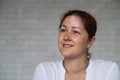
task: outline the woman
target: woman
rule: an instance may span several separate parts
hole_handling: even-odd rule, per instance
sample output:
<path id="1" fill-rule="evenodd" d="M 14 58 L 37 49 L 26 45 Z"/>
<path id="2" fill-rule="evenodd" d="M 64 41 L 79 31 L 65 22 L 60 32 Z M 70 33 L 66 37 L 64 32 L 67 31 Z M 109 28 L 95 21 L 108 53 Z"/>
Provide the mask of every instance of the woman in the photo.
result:
<path id="1" fill-rule="evenodd" d="M 120 76 L 119 69 L 116 63 L 107 61 L 99 60 L 94 60 L 90 59 L 91 57 L 88 51 L 89 51 L 89 49 L 93 44 L 95 41 L 95 36 L 97 28 L 96 20 L 88 13 L 84 11 L 78 10 L 73 10 L 71 11 L 67 11 L 69 12 L 65 13 L 61 21 L 59 28 L 58 42 L 60 53 L 64 56 L 64 60 L 59 61 L 55 62 L 46 62 L 39 64 L 35 71 L 35 72 L 33 80 L 120 80 Z"/>

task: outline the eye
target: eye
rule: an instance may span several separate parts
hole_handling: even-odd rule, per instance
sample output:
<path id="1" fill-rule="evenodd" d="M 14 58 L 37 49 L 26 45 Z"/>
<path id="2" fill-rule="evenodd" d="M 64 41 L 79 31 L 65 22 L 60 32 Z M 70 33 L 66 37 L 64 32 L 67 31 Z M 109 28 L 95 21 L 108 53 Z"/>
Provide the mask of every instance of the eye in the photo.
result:
<path id="1" fill-rule="evenodd" d="M 58 31 L 62 32 L 66 32 L 66 29 L 61 29 Z"/>
<path id="2" fill-rule="evenodd" d="M 79 34 L 81 33 L 77 31 L 73 31 L 73 34 Z"/>

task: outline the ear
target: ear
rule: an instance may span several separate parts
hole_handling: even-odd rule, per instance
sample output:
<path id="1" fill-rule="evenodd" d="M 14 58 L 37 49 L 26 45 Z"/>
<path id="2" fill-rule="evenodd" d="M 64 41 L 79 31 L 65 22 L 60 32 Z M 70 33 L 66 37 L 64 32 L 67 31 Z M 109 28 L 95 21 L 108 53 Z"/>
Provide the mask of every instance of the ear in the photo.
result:
<path id="1" fill-rule="evenodd" d="M 87 46 L 87 48 L 90 48 L 94 43 L 96 38 L 95 37 L 94 35 L 91 39 L 90 38 Z"/>

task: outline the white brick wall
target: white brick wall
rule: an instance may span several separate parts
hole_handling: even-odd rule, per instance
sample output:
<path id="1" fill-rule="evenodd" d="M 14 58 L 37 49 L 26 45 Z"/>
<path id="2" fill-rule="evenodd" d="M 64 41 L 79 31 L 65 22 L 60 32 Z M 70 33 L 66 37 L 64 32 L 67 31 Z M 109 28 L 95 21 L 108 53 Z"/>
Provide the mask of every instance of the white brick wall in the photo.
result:
<path id="1" fill-rule="evenodd" d="M 80 9 L 85 10 L 89 12 L 94 16 L 95 16 L 98 22 L 98 29 L 96 42 L 94 46 L 93 46 L 91 50 L 92 56 L 93 58 L 104 59 L 114 61 L 118 63 L 120 66 L 120 42 L 119 44 L 120 38 L 120 5 L 120 1 L 118 0 L 85 0 L 33 0 L 1 0 L 0 3 L 0 80 L 32 80 L 34 70 L 35 70 L 36 65 L 40 63 L 41 61 L 50 60 L 57 60 L 62 58 L 58 50 L 57 45 L 57 35 L 58 31 L 57 31 L 59 23 L 60 18 L 64 12 L 70 9 Z"/>

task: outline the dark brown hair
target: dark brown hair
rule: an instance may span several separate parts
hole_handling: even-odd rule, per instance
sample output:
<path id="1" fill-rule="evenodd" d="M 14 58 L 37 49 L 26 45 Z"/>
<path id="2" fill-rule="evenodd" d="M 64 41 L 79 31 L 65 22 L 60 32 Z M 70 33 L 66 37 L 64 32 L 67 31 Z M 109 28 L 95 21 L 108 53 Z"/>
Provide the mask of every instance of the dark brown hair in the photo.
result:
<path id="1" fill-rule="evenodd" d="M 88 34 L 88 38 L 90 39 L 94 36 L 96 35 L 97 27 L 97 23 L 94 17 L 87 12 L 79 10 L 71 10 L 69 11 L 63 15 L 62 19 L 59 26 L 60 29 L 63 22 L 68 16 L 73 16 L 71 15 L 78 16 L 82 21 L 85 29 Z M 91 56 L 89 52 L 88 51 L 87 53 L 87 57 L 88 59 L 92 57 Z M 89 49 L 87 50 L 89 51 Z"/>

